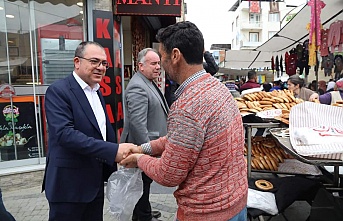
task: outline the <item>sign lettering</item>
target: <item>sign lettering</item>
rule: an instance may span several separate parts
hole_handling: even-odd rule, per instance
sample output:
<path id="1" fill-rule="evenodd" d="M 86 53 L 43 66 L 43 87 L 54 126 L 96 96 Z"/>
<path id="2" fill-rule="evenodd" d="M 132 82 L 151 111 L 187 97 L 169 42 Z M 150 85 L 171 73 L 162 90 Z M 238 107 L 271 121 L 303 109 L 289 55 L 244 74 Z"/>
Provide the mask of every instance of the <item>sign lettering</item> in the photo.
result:
<path id="1" fill-rule="evenodd" d="M 94 10 L 94 24 L 95 24 L 93 32 L 95 36 L 94 35 L 94 40 L 103 46 L 105 50 L 109 64 L 109 68 L 107 69 L 106 74 L 103 78 L 100 84 L 101 88 L 100 89 L 105 101 L 106 106 L 106 110 L 111 124 L 117 135 L 122 132 L 124 115 L 123 114 L 122 99 L 122 89 L 121 84 L 122 80 L 121 71 L 120 43 L 120 24 L 113 19 L 113 15 L 111 12 Z M 119 136 L 117 136 L 117 140 L 119 143 Z M 124 2 L 132 1 L 133 0 L 128 0 Z"/>
<path id="2" fill-rule="evenodd" d="M 116 3 L 116 9 L 115 14 L 120 15 L 158 15 L 177 16 L 181 16 L 181 0 L 117 0 Z"/>

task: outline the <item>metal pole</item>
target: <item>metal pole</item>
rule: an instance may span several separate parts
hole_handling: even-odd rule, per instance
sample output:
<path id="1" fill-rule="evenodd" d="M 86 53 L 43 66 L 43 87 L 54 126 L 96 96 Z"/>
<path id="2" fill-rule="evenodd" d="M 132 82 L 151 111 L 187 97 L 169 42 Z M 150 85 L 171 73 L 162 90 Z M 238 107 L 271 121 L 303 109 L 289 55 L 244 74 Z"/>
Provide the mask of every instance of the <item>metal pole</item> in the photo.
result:
<path id="1" fill-rule="evenodd" d="M 315 68 L 316 84 L 316 91 L 318 94 L 318 72 L 319 66 L 318 56 L 317 46 L 318 48 L 318 41 L 317 30 L 318 30 L 320 30 L 320 27 L 318 29 L 317 18 L 317 0 L 314 0 L 314 17 L 313 15 L 314 21 L 314 29 L 315 43 L 315 62 L 316 60 Z M 320 26 L 320 23 L 319 25 Z M 313 34 L 312 35 L 313 37 Z"/>

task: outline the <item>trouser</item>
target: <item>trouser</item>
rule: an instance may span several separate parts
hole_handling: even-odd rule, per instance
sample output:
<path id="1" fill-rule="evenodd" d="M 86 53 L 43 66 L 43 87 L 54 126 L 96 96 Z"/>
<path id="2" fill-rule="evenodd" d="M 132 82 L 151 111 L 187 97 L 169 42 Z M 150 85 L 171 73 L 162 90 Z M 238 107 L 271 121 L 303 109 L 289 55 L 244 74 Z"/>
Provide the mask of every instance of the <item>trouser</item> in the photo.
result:
<path id="1" fill-rule="evenodd" d="M 103 215 L 104 193 L 104 189 L 99 187 L 99 191 L 96 197 L 93 201 L 86 203 L 64 202 L 49 202 L 49 208 L 50 206 L 49 215 L 49 221 L 103 221 Z"/>
<path id="2" fill-rule="evenodd" d="M 236 215 L 227 221 L 247 221 L 247 209 L 246 207 L 244 208 Z M 179 221 L 177 218 L 175 221 Z"/>
<path id="3" fill-rule="evenodd" d="M 2 197 L 2 193 L 0 188 L 0 220 L 3 221 L 15 221 L 14 217 L 7 211 L 3 203 Z"/>
<path id="4" fill-rule="evenodd" d="M 151 210 L 151 205 L 149 200 L 150 190 L 150 186 L 152 182 L 152 178 L 151 180 L 145 173 L 142 173 L 143 187 L 143 193 L 141 197 L 137 203 L 134 209 L 133 214 L 134 217 L 138 218 L 139 221 L 151 221 L 152 217 Z"/>

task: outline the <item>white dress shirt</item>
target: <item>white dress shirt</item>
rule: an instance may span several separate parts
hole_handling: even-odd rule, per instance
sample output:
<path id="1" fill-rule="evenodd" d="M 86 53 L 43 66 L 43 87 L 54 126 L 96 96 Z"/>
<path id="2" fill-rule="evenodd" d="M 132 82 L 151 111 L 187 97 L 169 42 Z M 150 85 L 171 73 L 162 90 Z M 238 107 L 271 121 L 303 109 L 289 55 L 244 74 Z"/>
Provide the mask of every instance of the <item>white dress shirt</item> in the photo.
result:
<path id="1" fill-rule="evenodd" d="M 100 86 L 98 83 L 94 88 L 92 88 L 86 83 L 74 72 L 73 71 L 73 75 L 76 80 L 83 90 L 87 98 L 95 116 L 103 138 L 106 142 L 106 120 L 105 113 L 103 108 L 99 97 L 97 93 L 97 90 L 99 90 Z"/>

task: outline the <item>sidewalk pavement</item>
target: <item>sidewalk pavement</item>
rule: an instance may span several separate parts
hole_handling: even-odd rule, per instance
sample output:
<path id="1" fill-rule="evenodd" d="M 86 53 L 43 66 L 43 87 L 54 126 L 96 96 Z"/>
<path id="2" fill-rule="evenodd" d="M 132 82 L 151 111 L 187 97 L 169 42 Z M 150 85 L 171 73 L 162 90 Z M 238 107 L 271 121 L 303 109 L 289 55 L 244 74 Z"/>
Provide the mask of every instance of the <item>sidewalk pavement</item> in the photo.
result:
<path id="1" fill-rule="evenodd" d="M 6 209 L 15 217 L 16 221 L 48 221 L 48 213 L 49 209 L 47 200 L 44 193 L 41 193 L 41 186 L 34 186 L 36 187 L 25 188 L 20 190 L 8 191 L 3 191 L 3 199 Z M 163 221 L 174 221 L 174 215 L 177 209 L 175 198 L 172 194 L 175 188 L 166 188 L 154 183 L 151 189 L 150 200 L 153 210 L 158 210 L 163 214 L 159 219 Z M 105 199 L 104 212 L 104 221 L 113 221 L 114 219 L 108 211 L 108 201 L 109 200 Z"/>
<path id="2" fill-rule="evenodd" d="M 40 192 L 42 187 L 38 186 L 35 186 L 33 187 L 24 187 L 23 189 L 8 191 L 2 191 L 3 199 L 6 209 L 15 217 L 16 221 L 47 221 L 49 208 L 48 203 L 45 197 L 45 194 Z M 163 214 L 159 219 L 163 221 L 174 221 L 174 216 L 176 212 L 177 208 L 175 199 L 172 193 L 174 192 L 175 188 L 171 188 L 163 187 L 154 182 L 152 183 L 151 189 L 150 200 L 153 210 L 158 210 Z M 288 207 L 284 213 L 287 217 L 288 220 L 301 221 L 305 221 L 310 212 L 310 206 L 305 202 L 297 202 L 299 201 L 293 203 L 290 207 Z M 105 198 L 104 213 L 104 221 L 113 221 L 114 219 L 108 211 L 108 202 Z M 284 221 L 285 219 L 281 214 L 272 218 L 273 221 Z M 263 219 L 267 220 L 267 216 Z"/>

